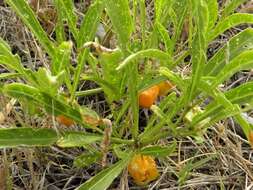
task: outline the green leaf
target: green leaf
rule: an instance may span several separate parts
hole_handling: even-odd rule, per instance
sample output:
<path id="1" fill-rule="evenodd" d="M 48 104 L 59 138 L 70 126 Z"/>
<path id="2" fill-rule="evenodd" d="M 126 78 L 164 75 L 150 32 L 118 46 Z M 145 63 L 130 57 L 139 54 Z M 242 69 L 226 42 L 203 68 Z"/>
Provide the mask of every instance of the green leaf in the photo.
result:
<path id="1" fill-rule="evenodd" d="M 130 129 L 132 135 L 134 139 L 136 139 L 138 135 L 139 131 L 139 113 L 138 94 L 138 86 L 133 84 L 138 84 L 138 65 L 135 63 L 137 62 L 131 62 L 127 67 L 128 85 L 128 96 L 130 103 L 132 115 L 132 125 Z"/>
<path id="2" fill-rule="evenodd" d="M 228 43 L 223 47 L 210 59 L 205 67 L 204 72 L 205 75 L 209 75 L 214 76 L 218 74 L 223 68 L 226 64 L 237 56 L 241 53 L 246 50 L 252 49 L 253 47 L 253 42 L 252 44 L 253 38 L 253 29 L 249 28 L 244 30 L 230 39 Z"/>
<path id="3" fill-rule="evenodd" d="M 225 96 L 232 104 L 236 104 L 243 105 L 250 102 L 253 98 L 253 82 L 250 82 L 243 84 L 233 89 L 226 92 L 225 91 Z M 213 120 L 222 119 L 229 115 L 232 116 L 232 115 L 237 112 L 227 112 L 223 110 L 222 105 L 221 105 L 215 100 L 209 104 L 205 109 L 203 113 L 196 116 L 192 122 L 192 125 L 194 125 L 199 122 L 209 117 Z M 210 85 L 209 87 L 206 83 L 201 86 L 203 86 L 208 87 L 206 88 L 211 89 Z M 204 90 L 202 87 L 201 89 L 204 91 Z"/>
<path id="4" fill-rule="evenodd" d="M 155 11 L 155 23 L 158 22 L 162 23 L 160 24 L 165 24 L 166 22 L 170 20 L 169 13 L 170 15 L 170 11 L 172 11 L 172 8 L 175 3 L 175 0 L 160 0 L 158 1 L 154 1 Z"/>
<path id="5" fill-rule="evenodd" d="M 21 74 L 24 74 L 24 68 L 20 61 L 20 59 L 18 55 L 14 55 L 12 54 L 10 46 L 0 37 L 0 64 L 1 64 L 7 68 L 9 70 L 14 70 Z"/>
<path id="6" fill-rule="evenodd" d="M 63 41 L 57 48 L 57 55 L 53 63 L 52 64 L 52 71 L 53 75 L 58 75 L 57 78 L 60 79 L 58 78 L 64 79 L 61 81 L 58 80 L 58 81 L 59 85 L 57 86 L 58 88 L 60 84 L 61 86 L 64 80 L 65 82 L 69 91 L 71 91 L 72 88 L 71 81 L 70 67 L 71 67 L 70 63 L 71 57 L 71 53 L 72 47 L 73 45 L 71 41 L 65 42 L 67 41 Z"/>
<path id="7" fill-rule="evenodd" d="M 71 54 L 72 47 L 73 45 L 71 41 L 65 42 L 67 41 L 63 41 L 57 48 L 57 60 L 53 63 L 52 68 L 52 72 L 55 76 L 56 75 L 65 70 L 66 67 L 70 64 Z"/>
<path id="8" fill-rule="evenodd" d="M 125 148 L 124 149 L 124 144 L 118 144 L 120 145 L 115 145 L 113 146 L 113 150 L 115 154 L 118 158 L 123 159 L 128 156 L 128 154 L 129 150 Z"/>
<path id="9" fill-rule="evenodd" d="M 240 13 L 236 13 L 227 17 L 223 20 L 217 24 L 217 25 L 211 32 L 208 37 L 208 42 L 212 41 L 215 38 L 221 34 L 228 29 L 240 24 L 247 24 L 245 23 L 252 24 L 253 22 L 253 16 L 252 14 Z"/>
<path id="10" fill-rule="evenodd" d="M 57 141 L 57 145 L 61 147 L 79 147 L 96 142 L 101 141 L 103 137 L 104 136 L 101 136 L 89 134 L 77 132 L 70 132 L 65 134 Z"/>
<path id="11" fill-rule="evenodd" d="M 61 10 L 61 6 L 59 2 L 59 0 L 54 0 L 54 4 L 57 10 L 57 22 L 55 26 L 56 40 L 59 44 L 66 40 L 66 38 L 64 28 L 64 15 L 65 17 L 64 11 Z"/>
<path id="12" fill-rule="evenodd" d="M 198 84 L 203 73 L 204 64 L 206 60 L 205 54 L 206 46 L 206 37 L 208 26 L 208 19 L 209 21 L 208 15 L 208 11 L 207 4 L 203 1 L 201 0 L 198 5 L 196 16 L 196 19 L 197 31 L 192 44 L 192 51 L 191 49 L 192 57 L 192 61 L 191 59 L 192 65 L 192 77 L 191 84 L 189 87 L 187 94 L 188 95 L 187 102 L 191 101 L 194 97 Z"/>
<path id="13" fill-rule="evenodd" d="M 217 0 L 206 0 L 206 4 L 207 2 L 209 17 L 208 15 L 209 20 L 208 29 L 209 30 L 214 26 L 217 20 L 218 16 L 218 4 Z"/>
<path id="14" fill-rule="evenodd" d="M 212 85 L 213 88 L 222 83 L 222 82 L 230 77 L 237 72 L 241 70 L 243 70 L 252 69 L 253 65 L 253 50 L 247 50 L 249 51 L 245 51 L 233 59 L 230 63 L 225 65 L 224 67 L 219 73 L 216 77 L 215 80 Z"/>
<path id="15" fill-rule="evenodd" d="M 79 168 L 88 166 L 96 162 L 100 159 L 101 159 L 102 155 L 102 153 L 98 152 L 94 152 L 96 153 L 84 153 L 81 155 L 75 158 L 74 163 L 73 163 L 75 167 L 79 167 Z"/>
<path id="16" fill-rule="evenodd" d="M 160 0 L 158 1 L 154 1 L 155 11 L 155 17 L 157 18 L 155 18 L 158 23 L 160 21 L 164 6 L 164 4 L 165 0 Z"/>
<path id="17" fill-rule="evenodd" d="M 216 155 L 209 155 L 208 157 L 200 159 L 200 160 L 193 163 L 193 160 L 190 160 L 189 163 L 186 164 L 180 171 L 178 175 L 179 179 L 179 184 L 182 185 L 189 176 L 190 172 L 194 169 L 196 169 L 202 166 L 206 163 L 210 161 L 216 157 Z"/>
<path id="18" fill-rule="evenodd" d="M 6 1 L 11 7 L 19 16 L 22 20 L 28 27 L 36 37 L 41 44 L 52 59 L 54 58 L 55 54 L 54 44 L 51 42 L 47 36 L 46 32 L 44 31 L 32 10 L 27 3 L 27 1 L 25 0 L 6 0 Z"/>
<path id="19" fill-rule="evenodd" d="M 222 14 L 221 18 L 225 18 L 227 16 L 231 13 L 235 11 L 235 9 L 241 5 L 248 0 L 232 0 L 230 1 L 225 1 L 227 2 L 224 9 L 222 10 Z"/>
<path id="20" fill-rule="evenodd" d="M 127 66 L 127 65 L 136 60 L 138 60 L 144 58 L 157 58 L 159 60 L 164 61 L 168 63 L 168 65 L 171 64 L 172 60 L 169 54 L 166 53 L 160 50 L 156 49 L 149 49 L 145 50 L 142 50 L 136 53 L 132 54 L 125 59 L 116 69 L 117 70 L 121 70 Z"/>
<path id="21" fill-rule="evenodd" d="M 117 68 L 118 64 L 122 59 L 123 55 L 121 51 L 115 51 L 117 52 L 107 53 L 102 53 L 100 56 L 100 61 L 102 68 L 103 75 L 103 79 L 112 86 L 113 86 L 116 91 L 113 92 L 115 93 L 110 93 L 112 92 L 111 88 L 109 89 L 108 90 L 107 86 L 102 86 L 106 95 L 110 102 L 116 100 L 116 101 L 120 99 L 124 92 L 126 87 L 126 83 L 125 76 L 123 72 L 120 72 L 120 73 L 116 71 L 116 66 Z"/>
<path id="22" fill-rule="evenodd" d="M 162 101 L 161 101 L 159 105 L 159 109 L 163 112 L 165 112 L 165 110 L 171 111 L 171 108 L 176 104 L 173 104 L 177 101 L 176 92 L 173 92 L 171 93 L 167 96 L 164 97 Z M 147 126 L 146 125 L 144 133 L 142 133 L 143 135 L 148 131 L 153 128 L 154 128 L 155 122 L 155 121 L 159 119 L 157 116 L 158 115 L 153 114 L 149 120 Z M 168 117 L 168 115 L 165 116 Z"/>
<path id="23" fill-rule="evenodd" d="M 174 32 L 175 30 L 173 37 L 173 41 L 175 45 L 177 41 L 178 41 L 183 30 L 183 27 L 186 20 L 187 22 L 187 15 L 189 8 L 190 1 L 186 0 L 182 0 L 178 1 L 175 0 L 173 4 L 173 10 L 170 15 L 172 17 L 174 28 L 175 26 Z M 191 11 L 193 11 L 192 9 Z"/>
<path id="24" fill-rule="evenodd" d="M 93 76 L 95 77 L 91 76 L 84 75 L 80 77 L 84 80 L 88 80 L 96 82 L 96 83 L 105 89 L 106 87 L 107 92 L 111 94 L 117 93 L 117 88 L 112 85 L 111 84 L 110 82 L 106 81 L 105 80 L 95 76 Z"/>
<path id="25" fill-rule="evenodd" d="M 91 5 L 90 5 L 88 10 L 85 15 L 80 27 L 80 30 L 78 38 L 78 43 L 77 41 L 78 47 L 80 47 L 86 42 L 93 40 L 93 39 L 95 36 L 96 32 L 99 22 L 101 15 L 105 5 L 105 0 L 97 0 Z"/>
<path id="26" fill-rule="evenodd" d="M 141 149 L 140 153 L 146 155 L 148 155 L 156 157 L 165 157 L 170 155 L 175 151 L 177 143 L 175 141 L 174 143 L 168 146 L 155 146 L 145 147 Z"/>
<path id="27" fill-rule="evenodd" d="M 57 76 L 52 76 L 50 71 L 47 69 L 43 67 L 41 67 L 37 72 L 33 73 L 32 73 L 35 79 L 36 79 L 37 85 L 36 85 L 39 90 L 46 92 L 51 95 L 53 96 L 56 95 L 59 87 L 62 84 L 61 79 L 63 77 L 61 77 L 63 73 L 61 73 Z"/>
<path id="28" fill-rule="evenodd" d="M 127 157 L 121 160 L 114 164 L 110 167 L 101 171 L 95 176 L 90 179 L 82 185 L 77 188 L 76 190 L 104 190 L 108 188 L 113 181 L 121 172 L 127 165 L 130 159 L 132 154 L 130 153 Z"/>
<path id="29" fill-rule="evenodd" d="M 170 37 L 169 34 L 169 33 L 165 27 L 161 24 L 157 22 L 155 25 L 155 27 L 158 31 L 161 37 L 163 42 L 164 42 L 166 51 L 170 55 L 174 52 L 172 52 L 173 50 L 173 42 Z"/>
<path id="30" fill-rule="evenodd" d="M 224 93 L 227 98 L 228 99 L 235 104 L 241 104 L 241 105 L 246 103 L 250 101 L 253 97 L 253 82 L 249 82 L 242 84 L 239 86 Z"/>
<path id="31" fill-rule="evenodd" d="M 0 76 L 0 80 L 14 78 L 21 76 L 21 74 L 17 73 L 1 73 Z"/>
<path id="32" fill-rule="evenodd" d="M 49 146 L 53 144 L 57 141 L 57 135 L 55 131 L 51 129 L 47 129 L 45 128 L 41 129 L 37 129 L 22 127 L 18 128 L 5 128 L 7 129 L 1 128 L 0 131 L 0 148 L 7 148 L 23 146 Z"/>
<path id="33" fill-rule="evenodd" d="M 104 6 L 105 1 L 103 0 L 96 0 L 96 2 L 90 6 L 81 24 L 81 25 L 77 42 L 77 47 L 81 49 L 77 59 L 78 60 L 77 67 L 74 74 L 74 81 L 72 86 L 71 97 L 71 101 L 73 101 L 75 97 L 75 92 L 78 86 L 79 81 L 81 73 L 88 55 L 88 50 L 86 49 L 82 49 L 84 47 L 82 47 L 85 42 L 93 40 L 96 31 L 99 23 L 99 20 L 101 16 Z"/>
<path id="34" fill-rule="evenodd" d="M 76 27 L 77 19 L 77 17 L 74 12 L 74 5 L 72 0 L 54 0 L 57 8 L 58 8 L 57 12 L 61 12 L 60 14 L 64 15 L 63 18 L 66 18 L 67 21 L 71 32 L 73 35 L 75 40 L 77 40 L 78 35 L 78 31 Z"/>
<path id="35" fill-rule="evenodd" d="M 55 97 L 53 97 L 48 94 L 44 92 L 41 92 L 36 88 L 20 83 L 13 83 L 11 84 L 5 85 L 3 88 L 3 93 L 7 95 L 18 99 L 22 99 L 23 98 L 29 101 L 33 101 L 36 105 L 41 106 L 45 108 L 47 112 L 56 115 L 63 115 L 77 122 L 81 123 L 83 122 L 79 109 L 75 109 L 73 108 L 63 101 L 63 98 Z"/>
<path id="36" fill-rule="evenodd" d="M 130 41 L 130 37 L 133 30 L 133 22 L 130 11 L 129 5 L 129 1 L 127 0 L 117 0 L 115 3 L 115 0 L 107 0 L 105 6 L 106 4 L 106 10 L 109 16 L 112 23 L 114 29 L 117 35 L 121 46 L 122 46 L 124 50 L 126 46 Z"/>
<path id="37" fill-rule="evenodd" d="M 177 74 L 165 67 L 161 67 L 159 71 L 159 73 L 160 73 L 165 76 L 171 81 L 175 84 L 176 84 L 177 87 L 182 90 L 185 91 L 186 87 L 185 82 L 181 77 L 179 74 Z"/>

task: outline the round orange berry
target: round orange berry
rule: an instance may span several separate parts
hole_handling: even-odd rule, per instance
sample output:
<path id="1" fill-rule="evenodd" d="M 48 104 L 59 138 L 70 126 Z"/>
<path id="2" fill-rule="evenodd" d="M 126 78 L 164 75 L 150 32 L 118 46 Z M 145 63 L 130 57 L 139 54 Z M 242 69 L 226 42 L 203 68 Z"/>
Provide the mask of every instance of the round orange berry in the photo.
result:
<path id="1" fill-rule="evenodd" d="M 156 100 L 159 93 L 159 88 L 156 84 L 155 86 L 153 86 L 143 91 L 139 94 L 139 105 L 144 108 L 150 108 Z"/>
<path id="2" fill-rule="evenodd" d="M 159 173 L 157 169 L 157 166 L 154 159 L 150 156 L 148 156 L 137 154 L 139 155 L 135 155 L 131 161 L 128 166 L 128 171 L 130 175 L 134 180 L 136 184 L 140 185 L 144 185 L 156 179 L 159 175 Z"/>

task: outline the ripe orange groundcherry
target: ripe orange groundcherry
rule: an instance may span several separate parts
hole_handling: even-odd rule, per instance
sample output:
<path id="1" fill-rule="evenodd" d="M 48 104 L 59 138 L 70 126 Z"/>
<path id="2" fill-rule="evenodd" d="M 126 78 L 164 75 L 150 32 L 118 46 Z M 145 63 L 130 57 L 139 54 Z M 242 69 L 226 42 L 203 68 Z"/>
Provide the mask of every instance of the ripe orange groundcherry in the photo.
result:
<path id="1" fill-rule="evenodd" d="M 139 105 L 144 108 L 150 108 L 156 100 L 159 93 L 159 88 L 156 84 L 155 86 L 153 86 L 143 91 L 139 94 Z"/>
<path id="2" fill-rule="evenodd" d="M 162 82 L 157 85 L 159 88 L 159 94 L 157 95 L 162 96 L 163 96 L 167 95 L 170 90 L 175 86 L 168 81 L 164 81 Z"/>
<path id="3" fill-rule="evenodd" d="M 144 185 L 156 179 L 159 175 L 159 173 L 157 169 L 157 166 L 154 159 L 150 156 L 143 155 L 139 154 L 136 154 L 131 161 L 128 166 L 128 171 L 130 175 L 134 180 L 135 183 L 139 185 Z"/>

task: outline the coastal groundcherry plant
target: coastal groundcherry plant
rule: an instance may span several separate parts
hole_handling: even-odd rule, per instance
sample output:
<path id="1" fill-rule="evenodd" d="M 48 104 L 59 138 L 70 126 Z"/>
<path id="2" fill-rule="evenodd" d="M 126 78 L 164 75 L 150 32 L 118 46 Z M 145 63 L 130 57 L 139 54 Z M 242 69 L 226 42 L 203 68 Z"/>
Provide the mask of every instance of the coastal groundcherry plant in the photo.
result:
<path id="1" fill-rule="evenodd" d="M 159 176 L 159 172 L 158 172 L 156 163 L 154 159 L 150 156 L 138 154 L 133 157 L 128 166 L 128 171 L 130 175 L 134 180 L 135 183 L 139 185 L 144 185 L 154 180 Z"/>
<path id="2" fill-rule="evenodd" d="M 216 51 L 209 51 L 210 45 L 217 41 L 224 32 L 241 24 L 253 24 L 253 14 L 234 13 L 243 0 L 226 1 L 221 7 L 218 0 L 201 0 L 197 1 L 179 0 L 155 0 L 152 5 L 155 19 L 147 20 L 146 1 L 112 0 L 93 0 L 83 14 L 76 10 L 74 0 L 52 0 L 52 13 L 57 19 L 48 30 L 43 30 L 42 21 L 39 10 L 32 10 L 27 0 L 5 0 L 6 4 L 15 12 L 18 17 L 29 29 L 40 45 L 42 60 L 35 59 L 31 48 L 32 68 L 22 62 L 24 60 L 18 54 L 14 54 L 10 46 L 0 36 L 0 67 L 9 72 L 0 73 L 0 92 L 4 99 L 0 103 L 14 99 L 13 110 L 20 110 L 20 114 L 31 114 L 31 118 L 46 117 L 53 114 L 59 124 L 67 126 L 76 125 L 79 130 L 57 130 L 29 125 L 25 122 L 11 122 L 9 126 L 0 128 L 0 148 L 59 146 L 64 149 L 77 147 L 85 150 L 81 155 L 75 158 L 74 162 L 77 167 L 89 167 L 101 160 L 102 170 L 98 172 L 92 170 L 92 174 L 96 174 L 75 190 L 100 190 L 108 189 L 113 181 L 126 168 L 136 184 L 144 185 L 156 179 L 159 175 L 154 157 L 166 157 L 175 151 L 178 146 L 176 142 L 192 138 L 199 140 L 207 130 L 218 122 L 231 118 L 241 126 L 253 148 L 253 128 L 240 114 L 253 110 L 253 81 L 248 81 L 230 88 L 219 88 L 226 83 L 238 72 L 249 71 L 253 68 L 253 29 L 249 27 L 238 32 L 224 43 L 219 43 Z M 180 186 L 187 178 L 191 176 L 191 170 L 205 163 L 210 157 L 195 164 L 188 158 L 189 165 L 178 173 L 175 171 Z M 147 113 L 144 123 L 138 108 L 151 108 L 153 112 Z M 107 155 L 114 156 L 114 150 L 116 163 L 107 163 Z M 95 83 L 100 87 L 90 89 L 83 89 L 86 85 Z M 85 105 L 87 95 L 97 104 Z M 163 98 L 159 106 L 152 106 L 159 97 Z M 5 115 L 0 115 L 0 122 L 5 120 L 8 113 L 4 108 Z M 162 139 L 175 142 L 173 146 L 168 146 Z M 104 37 L 96 36 L 102 29 L 106 32 Z M 103 105 L 106 109 L 102 111 L 99 100 L 104 97 Z M 188 28 L 187 39 L 182 38 L 185 28 Z M 39 66 L 44 59 L 48 66 Z M 177 86 L 178 93 L 169 93 Z M 91 109 L 94 105 L 102 115 Z M 80 105 L 75 101 L 85 99 Z M 47 35 L 51 31 L 56 35 Z M 183 72 L 182 68 L 187 68 L 187 72 Z M 145 85 L 145 89 L 138 90 Z M 17 127 L 12 125 L 18 123 Z"/>

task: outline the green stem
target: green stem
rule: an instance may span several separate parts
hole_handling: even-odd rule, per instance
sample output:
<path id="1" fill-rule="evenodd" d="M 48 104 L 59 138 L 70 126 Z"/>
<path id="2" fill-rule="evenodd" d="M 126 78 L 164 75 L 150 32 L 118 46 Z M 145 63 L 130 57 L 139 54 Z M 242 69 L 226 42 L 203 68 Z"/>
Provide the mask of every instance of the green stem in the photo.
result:
<path id="1" fill-rule="evenodd" d="M 78 56 L 78 65 L 76 71 L 75 69 L 74 78 L 74 82 L 72 88 L 71 97 L 70 99 L 72 103 L 75 98 L 75 92 L 78 86 L 80 78 L 81 72 L 84 66 L 86 58 L 88 54 L 88 50 L 86 49 L 82 49 L 80 54 Z"/>
<path id="2" fill-rule="evenodd" d="M 86 96 L 88 96 L 96 94 L 103 92 L 103 89 L 101 88 L 94 88 L 96 89 L 92 89 L 83 91 L 79 91 L 75 92 L 75 96 L 81 97 Z"/>

